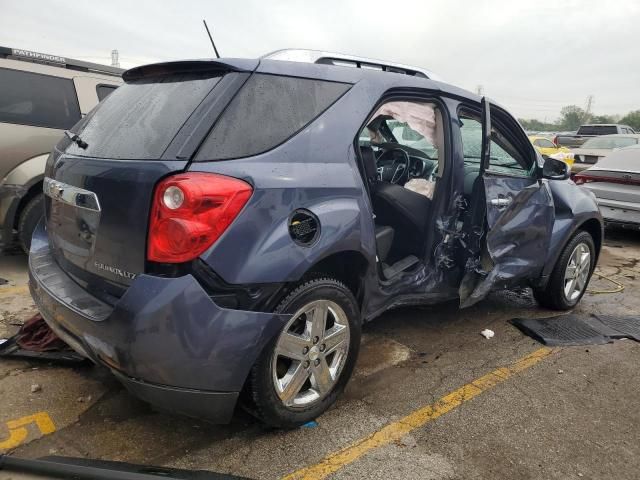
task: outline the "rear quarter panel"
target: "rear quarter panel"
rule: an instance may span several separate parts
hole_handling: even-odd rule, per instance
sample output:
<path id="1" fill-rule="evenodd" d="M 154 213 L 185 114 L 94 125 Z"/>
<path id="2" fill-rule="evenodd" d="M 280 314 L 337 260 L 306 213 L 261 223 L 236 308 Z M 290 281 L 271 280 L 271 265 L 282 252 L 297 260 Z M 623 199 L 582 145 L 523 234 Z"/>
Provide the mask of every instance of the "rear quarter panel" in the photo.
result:
<path id="1" fill-rule="evenodd" d="M 374 265 L 375 253 L 372 214 L 357 164 L 353 143 L 356 134 L 374 101 L 364 101 L 361 95 L 348 93 L 296 136 L 275 149 L 253 157 L 226 161 L 194 162 L 189 169 L 193 171 L 208 171 L 243 179 L 253 186 L 255 192 L 239 216 L 223 235 L 202 257 L 226 282 L 236 284 L 296 281 L 316 262 L 334 253 L 342 251 L 359 251 Z M 289 235 L 288 224 L 290 213 L 299 208 L 309 209 L 320 220 L 320 235 L 315 244 L 307 247 L 296 244 Z"/>

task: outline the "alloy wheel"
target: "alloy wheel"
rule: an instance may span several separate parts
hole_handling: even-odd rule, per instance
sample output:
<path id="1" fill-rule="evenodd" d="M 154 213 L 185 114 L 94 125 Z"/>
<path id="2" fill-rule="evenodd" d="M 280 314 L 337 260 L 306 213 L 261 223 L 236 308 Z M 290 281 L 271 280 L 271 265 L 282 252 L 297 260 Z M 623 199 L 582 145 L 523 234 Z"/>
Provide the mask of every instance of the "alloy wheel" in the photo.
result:
<path id="1" fill-rule="evenodd" d="M 591 256 L 589 247 L 584 243 L 579 243 L 574 249 L 570 257 L 565 270 L 564 281 L 564 293 L 567 300 L 572 301 L 576 300 L 582 293 L 586 286 L 590 271 L 591 265 Z"/>
<path id="2" fill-rule="evenodd" d="M 272 374 L 275 390 L 283 405 L 289 408 L 306 408 L 319 401 L 332 391 L 339 378 L 348 355 L 350 339 L 349 323 L 345 312 L 337 303 L 326 300 L 318 300 L 309 303 L 296 312 L 283 330 L 277 342 L 272 361 Z"/>

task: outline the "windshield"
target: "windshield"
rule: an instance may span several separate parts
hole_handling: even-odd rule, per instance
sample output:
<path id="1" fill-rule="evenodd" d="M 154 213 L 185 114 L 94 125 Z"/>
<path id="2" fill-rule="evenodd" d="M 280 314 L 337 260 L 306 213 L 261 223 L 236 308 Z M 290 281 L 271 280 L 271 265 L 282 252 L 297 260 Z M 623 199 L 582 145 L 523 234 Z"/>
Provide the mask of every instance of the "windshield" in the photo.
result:
<path id="1" fill-rule="evenodd" d="M 638 143 L 638 139 L 633 137 L 622 137 L 602 136 L 589 139 L 582 146 L 582 148 L 605 149 L 610 149 L 627 147 Z"/>

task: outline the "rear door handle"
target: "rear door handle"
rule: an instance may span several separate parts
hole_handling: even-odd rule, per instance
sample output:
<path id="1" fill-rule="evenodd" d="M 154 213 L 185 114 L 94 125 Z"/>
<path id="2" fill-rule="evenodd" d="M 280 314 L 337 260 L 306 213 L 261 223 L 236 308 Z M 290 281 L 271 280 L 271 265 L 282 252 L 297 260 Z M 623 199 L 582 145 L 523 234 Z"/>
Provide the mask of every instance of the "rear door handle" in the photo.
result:
<path id="1" fill-rule="evenodd" d="M 499 207 L 504 207 L 508 206 L 511 202 L 511 199 L 507 198 L 495 198 L 490 200 L 491 205 Z"/>

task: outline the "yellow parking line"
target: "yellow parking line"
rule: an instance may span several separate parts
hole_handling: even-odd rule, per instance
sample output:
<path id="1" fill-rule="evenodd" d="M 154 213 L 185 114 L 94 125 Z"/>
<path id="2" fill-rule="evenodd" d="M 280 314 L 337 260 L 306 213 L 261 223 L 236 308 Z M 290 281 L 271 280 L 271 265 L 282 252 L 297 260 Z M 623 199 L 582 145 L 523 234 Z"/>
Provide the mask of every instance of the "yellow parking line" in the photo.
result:
<path id="1" fill-rule="evenodd" d="M 15 294 L 26 293 L 30 290 L 29 289 L 28 285 L 23 285 L 19 286 L 0 287 L 0 295 Z"/>
<path id="2" fill-rule="evenodd" d="M 536 364 L 551 353 L 551 349 L 545 347 L 535 351 L 509 366 L 499 368 L 446 395 L 433 404 L 421 408 L 401 419 L 388 425 L 368 436 L 339 451 L 330 454 L 317 464 L 305 467 L 286 476 L 283 480 L 321 480 L 361 457 L 371 450 L 387 445 L 398 440 L 408 433 L 445 414 L 487 390 L 520 372 Z"/>
<path id="3" fill-rule="evenodd" d="M 28 430 L 25 426 L 34 423 L 42 435 L 46 435 L 55 432 L 56 429 L 54 424 L 47 412 L 39 412 L 31 415 L 12 420 L 6 422 L 9 432 L 9 437 L 5 440 L 0 441 L 0 450 L 8 450 L 16 447 L 23 443 L 28 438 Z"/>

